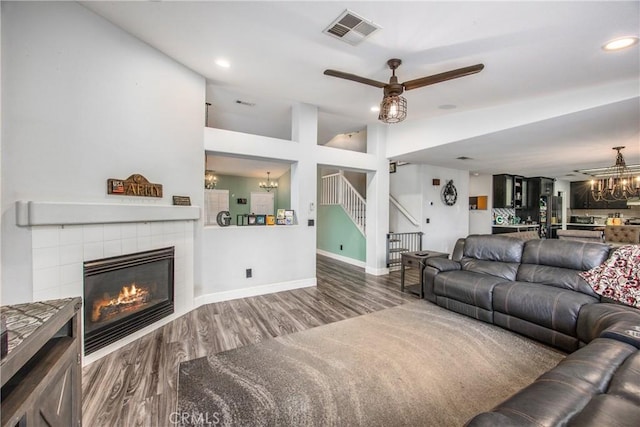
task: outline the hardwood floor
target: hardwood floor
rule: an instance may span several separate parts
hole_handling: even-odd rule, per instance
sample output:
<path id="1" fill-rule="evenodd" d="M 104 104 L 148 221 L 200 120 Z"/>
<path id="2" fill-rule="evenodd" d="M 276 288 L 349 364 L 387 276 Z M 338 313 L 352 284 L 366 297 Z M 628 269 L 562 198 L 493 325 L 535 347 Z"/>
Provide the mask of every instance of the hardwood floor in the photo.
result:
<path id="1" fill-rule="evenodd" d="M 176 408 L 176 383 L 179 364 L 185 361 L 259 342 L 274 337 L 300 331 L 402 304 L 417 298 L 399 291 L 400 275 L 397 270 L 386 276 L 365 275 L 364 270 L 323 256 L 317 256 L 317 287 L 300 289 L 206 305 L 200 307 L 84 368 L 83 373 L 83 425 L 92 426 L 171 426 L 170 415 Z M 418 283 L 417 270 L 407 270 L 407 283 Z"/>

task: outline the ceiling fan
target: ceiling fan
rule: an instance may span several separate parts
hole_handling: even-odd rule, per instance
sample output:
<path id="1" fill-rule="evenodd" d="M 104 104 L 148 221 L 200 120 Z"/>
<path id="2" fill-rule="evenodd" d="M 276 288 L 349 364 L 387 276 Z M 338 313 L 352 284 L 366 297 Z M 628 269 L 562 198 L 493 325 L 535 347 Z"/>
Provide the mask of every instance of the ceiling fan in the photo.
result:
<path id="1" fill-rule="evenodd" d="M 325 75 L 341 78 L 381 88 L 385 91 L 380 107 L 379 120 L 388 123 L 395 123 L 400 122 L 406 118 L 406 99 L 400 95 L 406 90 L 410 90 L 477 73 L 484 68 L 484 64 L 478 64 L 449 71 L 404 82 L 399 84 L 395 71 L 403 62 L 399 59 L 394 58 L 387 61 L 387 64 L 392 71 L 392 75 L 388 83 L 381 82 L 352 74 L 330 69 L 324 71 Z"/>

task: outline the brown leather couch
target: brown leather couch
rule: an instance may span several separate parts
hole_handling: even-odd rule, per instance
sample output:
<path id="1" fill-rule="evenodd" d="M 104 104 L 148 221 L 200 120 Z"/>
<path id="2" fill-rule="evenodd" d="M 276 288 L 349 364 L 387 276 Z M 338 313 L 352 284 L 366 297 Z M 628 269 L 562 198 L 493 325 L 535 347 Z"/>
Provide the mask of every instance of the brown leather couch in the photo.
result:
<path id="1" fill-rule="evenodd" d="M 572 241 L 548 240 L 523 241 L 498 235 L 468 236 L 457 242 L 451 259 L 428 259 L 424 277 L 426 298 L 443 307 L 492 323 L 570 352 L 569 356 L 557 366 L 489 412 L 479 414 L 468 422 L 467 426 L 605 426 L 637 426 L 640 415 L 640 310 L 623 305 L 604 302 L 578 274 L 602 263 L 608 257 L 610 249 L 606 244 Z"/>

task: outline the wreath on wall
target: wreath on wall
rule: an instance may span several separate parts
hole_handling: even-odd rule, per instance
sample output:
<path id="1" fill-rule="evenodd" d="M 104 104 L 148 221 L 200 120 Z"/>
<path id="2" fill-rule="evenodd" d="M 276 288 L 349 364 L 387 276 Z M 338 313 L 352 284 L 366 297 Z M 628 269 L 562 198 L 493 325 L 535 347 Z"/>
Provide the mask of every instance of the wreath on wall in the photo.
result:
<path id="1" fill-rule="evenodd" d="M 448 206 L 452 206 L 456 203 L 457 199 L 457 190 L 453 184 L 453 180 L 449 180 L 443 188 L 441 195 L 443 203 Z"/>

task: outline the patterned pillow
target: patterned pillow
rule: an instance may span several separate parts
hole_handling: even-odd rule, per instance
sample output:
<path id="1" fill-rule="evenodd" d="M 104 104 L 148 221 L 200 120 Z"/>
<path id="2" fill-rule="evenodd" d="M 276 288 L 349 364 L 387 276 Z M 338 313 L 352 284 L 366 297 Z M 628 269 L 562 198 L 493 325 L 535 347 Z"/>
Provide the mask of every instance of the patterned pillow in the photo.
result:
<path id="1" fill-rule="evenodd" d="M 579 273 L 597 294 L 623 303 L 632 306 L 640 308 L 640 245 L 628 245 L 617 248 L 612 254 L 604 263 L 590 270 Z"/>

